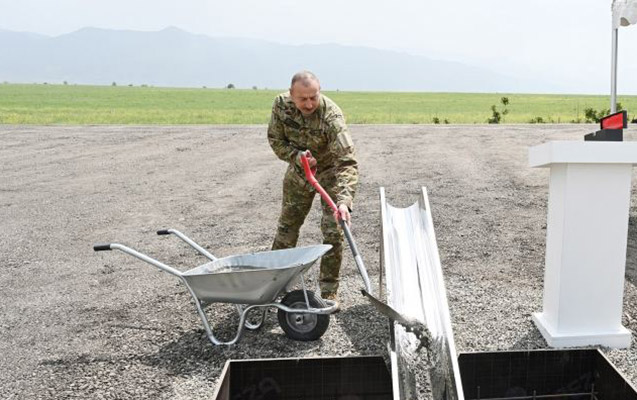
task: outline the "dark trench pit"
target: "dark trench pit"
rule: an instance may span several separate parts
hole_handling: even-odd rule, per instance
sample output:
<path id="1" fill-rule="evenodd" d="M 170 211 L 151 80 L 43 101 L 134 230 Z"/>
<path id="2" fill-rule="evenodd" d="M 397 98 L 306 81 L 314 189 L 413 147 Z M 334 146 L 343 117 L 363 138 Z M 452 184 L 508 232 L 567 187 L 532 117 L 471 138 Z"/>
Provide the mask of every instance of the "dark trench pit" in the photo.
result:
<path id="1" fill-rule="evenodd" d="M 462 353 L 458 356 L 465 400 L 526 399 L 577 400 L 637 400 L 637 392 L 615 368 L 600 350 L 594 349 L 583 349 L 579 350 L 543 350 Z"/>
<path id="2" fill-rule="evenodd" d="M 594 349 L 572 350 L 538 350 L 461 353 L 458 359 L 465 400 L 516 400 L 531 399 L 570 400 L 637 400 L 637 392 L 615 368 L 600 350 Z M 225 364 L 214 400 L 293 400 L 391 400 L 393 395 L 391 375 L 382 357 L 339 357 L 331 358 L 276 359 L 258 360 L 231 360 Z M 456 400 L 452 399 L 433 399 L 438 400 Z"/>

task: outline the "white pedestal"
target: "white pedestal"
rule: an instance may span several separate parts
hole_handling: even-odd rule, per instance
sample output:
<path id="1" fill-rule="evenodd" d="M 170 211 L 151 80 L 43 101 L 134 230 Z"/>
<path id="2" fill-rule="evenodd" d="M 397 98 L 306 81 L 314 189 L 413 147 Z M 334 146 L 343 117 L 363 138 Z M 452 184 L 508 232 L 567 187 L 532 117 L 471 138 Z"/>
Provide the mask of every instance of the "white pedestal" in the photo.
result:
<path id="1" fill-rule="evenodd" d="M 564 347 L 598 345 L 619 348 L 630 347 L 631 333 L 621 325 L 632 168 L 637 162 L 637 142 L 583 142 L 549 142 L 529 149 L 529 162 L 531 167 L 551 167 L 550 177 L 544 291 L 543 312 L 533 314 L 533 320 L 551 347 Z"/>

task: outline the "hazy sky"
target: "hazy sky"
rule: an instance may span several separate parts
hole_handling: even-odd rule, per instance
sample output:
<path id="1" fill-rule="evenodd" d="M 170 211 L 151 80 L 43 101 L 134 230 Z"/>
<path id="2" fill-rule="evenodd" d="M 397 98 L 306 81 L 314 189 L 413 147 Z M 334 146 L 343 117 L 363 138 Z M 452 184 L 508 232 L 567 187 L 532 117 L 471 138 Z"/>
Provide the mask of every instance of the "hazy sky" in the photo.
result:
<path id="1" fill-rule="evenodd" d="M 611 27 L 610 0 L 461 0 L 451 1 L 403 0 L 393 1 L 359 0 L 325 0 L 313 3 L 296 0 L 179 0 L 0 0 L 0 29 L 35 32 L 50 35 L 61 35 L 87 26 L 113 29 L 158 30 L 171 26 L 206 35 L 257 38 L 286 44 L 325 43 L 350 44 L 405 51 L 438 59 L 453 60 L 486 67 L 495 71 L 519 77 L 542 79 L 548 82 L 561 83 L 571 92 L 590 93 L 609 93 L 610 82 Z M 620 29 L 619 93 L 637 95 L 637 25 Z"/>

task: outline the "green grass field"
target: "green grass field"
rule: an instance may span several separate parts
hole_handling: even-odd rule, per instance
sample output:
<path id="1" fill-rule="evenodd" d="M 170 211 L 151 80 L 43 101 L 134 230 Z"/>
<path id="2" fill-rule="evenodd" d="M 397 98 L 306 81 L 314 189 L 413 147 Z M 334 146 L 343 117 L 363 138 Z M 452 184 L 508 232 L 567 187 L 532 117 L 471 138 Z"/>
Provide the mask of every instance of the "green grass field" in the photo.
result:
<path id="1" fill-rule="evenodd" d="M 0 84 L 0 124 L 264 124 L 268 122 L 272 99 L 281 91 L 224 89 L 62 85 L 38 84 L 6 84 Z M 609 108 L 609 96 L 569 95 L 501 94 L 377 92 L 324 92 L 343 108 L 349 124 L 399 124 L 432 123 L 436 117 L 441 123 L 462 124 L 485 124 L 491 115 L 491 106 L 496 104 L 501 111 L 500 97 L 509 97 L 509 113 L 504 118 L 503 123 L 527 123 L 538 117 L 547 123 L 585 122 L 584 108 L 591 107 L 597 110 Z M 619 100 L 628 111 L 630 119 L 637 117 L 637 96 L 620 96 Z"/>

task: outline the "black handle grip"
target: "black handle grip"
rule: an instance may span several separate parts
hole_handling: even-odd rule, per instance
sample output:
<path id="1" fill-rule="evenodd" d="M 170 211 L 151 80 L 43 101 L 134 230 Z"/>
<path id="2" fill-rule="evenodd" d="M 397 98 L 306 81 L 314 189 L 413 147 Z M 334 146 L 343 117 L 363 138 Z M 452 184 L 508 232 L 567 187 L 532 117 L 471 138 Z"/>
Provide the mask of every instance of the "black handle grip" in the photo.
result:
<path id="1" fill-rule="evenodd" d="M 95 252 L 96 251 L 100 251 L 111 250 L 111 245 L 110 243 L 108 244 L 95 244 L 93 247 Z"/>
<path id="2" fill-rule="evenodd" d="M 157 233 L 159 235 L 168 235 L 170 234 L 169 230 L 165 229 L 161 230 L 158 230 Z"/>

